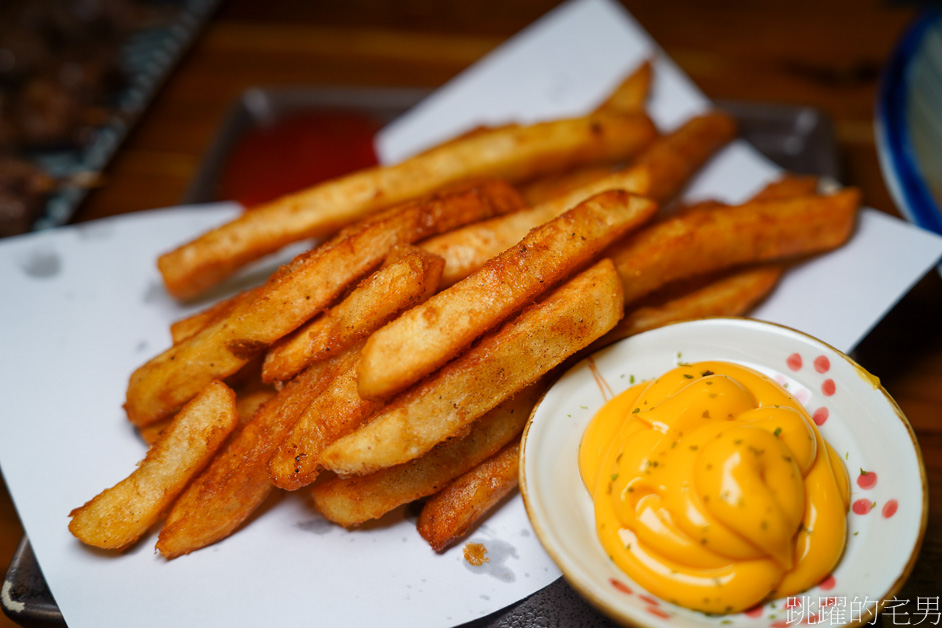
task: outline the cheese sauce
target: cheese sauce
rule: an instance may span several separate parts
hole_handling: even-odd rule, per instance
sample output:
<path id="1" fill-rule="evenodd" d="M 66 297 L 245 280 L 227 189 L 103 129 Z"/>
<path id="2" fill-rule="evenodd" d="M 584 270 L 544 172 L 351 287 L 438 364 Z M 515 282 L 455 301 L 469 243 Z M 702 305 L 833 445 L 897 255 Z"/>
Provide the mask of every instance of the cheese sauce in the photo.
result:
<path id="1" fill-rule="evenodd" d="M 849 478 L 841 458 L 822 437 L 803 405 L 778 384 L 752 369 L 723 362 L 705 362 L 677 367 L 658 379 L 635 386 L 609 401 L 595 416 L 583 436 L 579 461 L 582 478 L 593 497 L 598 537 L 610 558 L 640 586 L 670 602 L 708 613 L 738 613 L 767 599 L 794 595 L 815 585 L 830 573 L 842 554 L 846 538 L 846 516 L 849 500 Z"/>

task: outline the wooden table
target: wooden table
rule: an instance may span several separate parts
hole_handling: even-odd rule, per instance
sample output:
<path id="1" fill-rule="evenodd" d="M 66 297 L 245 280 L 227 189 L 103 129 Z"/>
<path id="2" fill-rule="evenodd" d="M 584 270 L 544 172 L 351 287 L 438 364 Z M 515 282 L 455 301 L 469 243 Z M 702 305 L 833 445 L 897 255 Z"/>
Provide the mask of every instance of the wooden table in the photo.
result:
<path id="1" fill-rule="evenodd" d="M 437 0 L 338 0 L 316 3 L 305 0 L 232 0 L 225 3 L 173 75 L 107 171 L 104 186 L 92 194 L 76 217 L 80 221 L 178 203 L 230 103 L 250 86 L 299 85 L 439 86 L 556 4 L 551 0 L 456 0 L 448 3 Z M 913 8 L 874 2 L 797 0 L 774 2 L 734 1 L 719 7 L 691 0 L 666 3 L 628 0 L 625 6 L 707 94 L 716 99 L 813 105 L 833 120 L 841 153 L 844 182 L 862 188 L 866 204 L 897 214 L 879 171 L 874 145 L 873 106 L 880 70 L 892 46 L 914 14 Z M 888 315 L 855 352 L 859 363 L 878 375 L 915 427 L 925 456 L 930 488 L 930 521 L 922 555 L 900 598 L 937 597 L 942 593 L 942 352 L 942 280 L 932 272 Z M 7 564 L 22 532 L 6 491 L 0 487 L 0 565 Z M 0 627 L 12 625 L 0 615 Z"/>

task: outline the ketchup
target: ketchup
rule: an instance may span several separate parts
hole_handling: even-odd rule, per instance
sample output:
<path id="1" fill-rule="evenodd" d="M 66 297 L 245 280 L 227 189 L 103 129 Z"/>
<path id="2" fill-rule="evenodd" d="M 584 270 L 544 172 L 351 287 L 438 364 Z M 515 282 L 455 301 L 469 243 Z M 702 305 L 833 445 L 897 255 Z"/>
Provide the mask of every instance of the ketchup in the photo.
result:
<path id="1" fill-rule="evenodd" d="M 344 111 L 318 111 L 294 114 L 280 119 L 273 124 L 259 127 L 245 134 L 229 157 L 221 179 L 219 194 L 221 199 L 238 201 L 245 207 L 251 207 L 329 179 L 377 164 L 373 143 L 374 135 L 381 126 L 379 122 L 362 114 Z"/>

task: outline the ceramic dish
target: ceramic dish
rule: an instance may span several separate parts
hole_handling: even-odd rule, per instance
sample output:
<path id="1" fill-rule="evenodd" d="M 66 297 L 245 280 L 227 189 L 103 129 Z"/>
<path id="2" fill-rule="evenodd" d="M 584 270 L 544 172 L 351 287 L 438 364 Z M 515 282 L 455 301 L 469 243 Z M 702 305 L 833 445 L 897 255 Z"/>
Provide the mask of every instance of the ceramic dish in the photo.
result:
<path id="1" fill-rule="evenodd" d="M 878 153 L 885 180 L 900 210 L 911 222 L 942 235 L 942 172 L 938 165 L 942 155 L 942 40 L 942 9 L 929 9 L 917 19 L 902 38 L 890 57 L 882 77 L 875 122 Z"/>
<path id="2" fill-rule="evenodd" d="M 785 327 L 743 318 L 717 318 L 678 323 L 621 341 L 576 364 L 552 386 L 534 412 L 526 429 L 521 460 L 521 488 L 529 516 L 542 543 L 574 588 L 606 614 L 626 625 L 651 627 L 758 626 L 781 628 L 795 622 L 858 625 L 873 619 L 870 613 L 892 598 L 910 572 L 920 547 L 927 520 L 927 494 L 924 464 L 910 424 L 877 380 L 845 355 L 818 340 Z M 810 412 L 826 438 L 844 458 L 851 478 L 851 508 L 847 515 L 848 543 L 838 567 L 816 587 L 795 598 L 771 602 L 742 614 L 711 617 L 650 596 L 620 570 L 606 555 L 596 536 L 592 500 L 579 475 L 577 457 L 582 435 L 590 419 L 604 402 L 637 382 L 653 378 L 680 364 L 717 359 L 748 366 L 781 382 Z M 860 479 L 860 470 L 868 470 L 867 480 Z"/>

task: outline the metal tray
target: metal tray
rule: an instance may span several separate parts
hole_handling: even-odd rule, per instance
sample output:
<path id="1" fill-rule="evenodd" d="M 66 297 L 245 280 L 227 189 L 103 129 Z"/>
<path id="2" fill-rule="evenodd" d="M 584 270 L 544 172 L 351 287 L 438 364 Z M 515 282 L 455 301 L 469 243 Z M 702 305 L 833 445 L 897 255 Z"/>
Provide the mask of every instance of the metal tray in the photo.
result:
<path id="1" fill-rule="evenodd" d="M 245 132 L 294 112 L 316 109 L 343 109 L 361 111 L 381 121 L 391 120 L 430 93 L 426 90 L 401 89 L 307 88 L 250 89 L 231 107 L 184 198 L 183 203 L 216 202 L 218 183 L 229 153 Z M 792 172 L 822 175 L 839 181 L 838 152 L 832 127 L 826 116 L 811 108 L 767 104 L 721 102 L 716 105 L 737 118 L 741 135 L 775 163 Z M 568 626 L 607 627 L 616 625 L 584 601 L 562 578 L 512 606 L 462 626 L 466 628 L 543 628 Z M 2 608 L 9 618 L 23 626 L 65 626 L 64 621 L 31 550 L 28 540 L 25 536 L 14 556 L 3 583 Z"/>
<path id="2" fill-rule="evenodd" d="M 228 156 L 244 133 L 296 112 L 320 109 L 342 109 L 360 111 L 382 122 L 390 121 L 429 94 L 430 90 L 398 88 L 257 88 L 248 90 L 230 108 L 183 200 L 184 204 L 218 201 L 217 189 Z M 781 167 L 796 173 L 823 175 L 839 180 L 838 153 L 832 126 L 825 116 L 813 108 L 758 103 L 720 102 L 716 106 L 725 110 L 738 120 L 741 135 L 761 152 Z"/>

